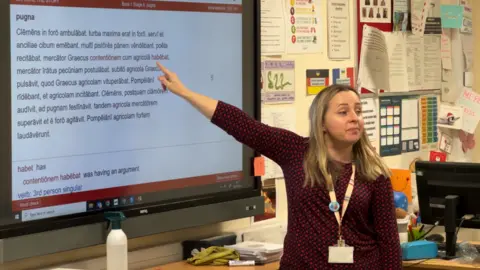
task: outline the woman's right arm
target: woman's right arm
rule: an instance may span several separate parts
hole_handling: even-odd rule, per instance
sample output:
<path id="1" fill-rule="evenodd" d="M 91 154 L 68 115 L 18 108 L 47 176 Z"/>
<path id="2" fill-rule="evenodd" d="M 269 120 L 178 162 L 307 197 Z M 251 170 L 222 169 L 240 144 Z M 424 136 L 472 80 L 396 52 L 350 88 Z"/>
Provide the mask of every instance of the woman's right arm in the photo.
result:
<path id="1" fill-rule="evenodd" d="M 164 74 L 158 78 L 171 92 L 183 98 L 210 120 L 213 123 L 235 138 L 238 141 L 246 145 L 279 164 L 285 163 L 289 158 L 288 152 L 299 146 L 304 141 L 302 137 L 290 131 L 283 129 L 269 126 L 254 119 L 240 109 L 224 102 L 216 100 L 198 93 L 192 91 L 183 85 L 174 73 L 157 63 L 157 65 Z"/>

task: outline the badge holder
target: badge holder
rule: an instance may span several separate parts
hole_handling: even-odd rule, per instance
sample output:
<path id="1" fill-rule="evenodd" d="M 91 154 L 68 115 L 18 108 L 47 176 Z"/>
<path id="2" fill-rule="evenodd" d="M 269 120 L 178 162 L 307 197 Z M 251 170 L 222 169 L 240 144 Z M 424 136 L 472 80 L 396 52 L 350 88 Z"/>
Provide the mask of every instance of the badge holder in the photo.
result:
<path id="1" fill-rule="evenodd" d="M 346 245 L 344 240 L 340 238 L 337 242 L 337 245 L 331 246 L 329 247 L 329 251 L 328 262 L 331 263 L 353 263 L 354 253 L 354 248 L 347 245 Z"/>
<path id="2" fill-rule="evenodd" d="M 337 202 L 335 193 L 333 187 L 329 192 L 330 200 L 329 209 L 334 213 L 337 220 L 339 226 L 338 233 L 338 238 L 337 245 L 331 246 L 329 248 L 328 258 L 328 262 L 333 264 L 337 263 L 348 264 L 352 264 L 354 261 L 354 247 L 349 246 L 345 244 L 345 241 L 342 237 L 342 218 L 344 215 L 348 206 L 349 201 L 352 194 L 355 181 L 355 167 L 353 164 L 352 169 L 352 174 L 350 178 L 349 186 L 348 186 L 345 194 L 344 199 L 342 210 L 342 216 L 340 216 L 340 204 Z"/>

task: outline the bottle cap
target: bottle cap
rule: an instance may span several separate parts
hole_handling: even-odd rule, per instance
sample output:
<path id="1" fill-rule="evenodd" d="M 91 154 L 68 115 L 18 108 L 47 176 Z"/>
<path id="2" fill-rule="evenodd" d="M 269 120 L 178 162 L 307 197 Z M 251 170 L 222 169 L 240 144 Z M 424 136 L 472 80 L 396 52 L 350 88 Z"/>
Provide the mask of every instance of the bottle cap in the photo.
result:
<path id="1" fill-rule="evenodd" d="M 126 218 L 123 212 L 117 211 L 112 211 L 110 212 L 106 212 L 104 213 L 104 217 L 111 222 L 112 226 L 112 230 L 121 229 L 121 222 L 125 220 Z"/>

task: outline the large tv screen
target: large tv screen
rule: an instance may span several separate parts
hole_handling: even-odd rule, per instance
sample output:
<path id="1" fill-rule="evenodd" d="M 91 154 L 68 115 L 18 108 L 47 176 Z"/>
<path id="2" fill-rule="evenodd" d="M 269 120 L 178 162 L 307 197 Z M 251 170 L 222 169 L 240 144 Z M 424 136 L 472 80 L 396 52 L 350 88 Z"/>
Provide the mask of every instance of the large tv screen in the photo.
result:
<path id="1" fill-rule="evenodd" d="M 219 201 L 251 196 L 257 188 L 250 166 L 254 153 L 214 125 L 188 103 L 162 87 L 157 78 L 161 74 L 156 65 L 157 60 L 176 73 L 188 87 L 198 92 L 234 105 L 255 117 L 258 78 L 257 27 L 255 20 L 255 1 L 235 0 L 179 0 L 175 1 L 115 0 L 11 0 L 1 6 L 2 18 L 9 18 L 8 23 L 2 23 L 1 59 L 2 73 L 1 139 L 3 143 L 0 191 L 1 209 L 0 223 L 4 237 L 72 225 L 71 220 L 77 224 L 102 220 L 102 211 L 119 209 L 131 215 L 142 214 L 128 210 L 152 207 L 182 207 L 180 203 L 215 199 Z"/>

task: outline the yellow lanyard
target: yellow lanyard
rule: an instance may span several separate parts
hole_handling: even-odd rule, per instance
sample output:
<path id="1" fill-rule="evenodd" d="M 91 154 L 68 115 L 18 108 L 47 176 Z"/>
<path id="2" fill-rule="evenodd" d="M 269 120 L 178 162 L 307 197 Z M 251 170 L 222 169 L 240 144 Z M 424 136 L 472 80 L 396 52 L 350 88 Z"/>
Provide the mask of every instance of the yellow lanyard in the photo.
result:
<path id="1" fill-rule="evenodd" d="M 339 203 L 337 201 L 334 189 L 332 184 L 332 188 L 329 192 L 330 200 L 329 209 L 333 212 L 334 212 L 336 218 L 339 225 L 339 229 L 338 233 L 339 239 L 340 241 L 342 238 L 342 233 L 341 229 L 342 221 L 349 203 L 350 198 L 352 194 L 355 182 L 355 165 L 352 165 L 352 172 L 345 195 L 343 202 L 341 216 L 339 212 L 340 207 Z"/>

